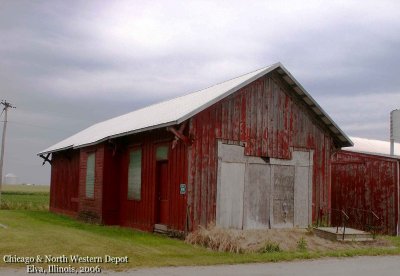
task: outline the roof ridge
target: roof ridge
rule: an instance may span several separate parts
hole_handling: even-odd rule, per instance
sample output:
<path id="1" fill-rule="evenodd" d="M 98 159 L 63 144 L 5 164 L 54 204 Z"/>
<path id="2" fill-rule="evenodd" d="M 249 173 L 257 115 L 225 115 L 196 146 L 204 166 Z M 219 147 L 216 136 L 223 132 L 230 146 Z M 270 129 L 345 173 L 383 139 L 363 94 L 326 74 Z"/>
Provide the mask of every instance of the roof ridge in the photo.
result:
<path id="1" fill-rule="evenodd" d="M 234 80 L 254 73 L 255 72 L 268 69 L 281 63 L 278 62 L 273 64 L 269 66 L 262 67 L 258 69 L 252 71 L 232 78 L 228 80 L 217 83 L 218 84 L 211 85 L 205 88 L 192 92 L 179 96 L 161 101 L 148 105 L 142 107 L 123 114 L 95 123 L 83 129 L 83 130 L 91 127 L 104 122 L 128 115 L 138 111 L 144 110 L 152 107 L 172 101 L 178 99 L 182 98 L 207 90 L 211 88 Z"/>
<path id="2" fill-rule="evenodd" d="M 151 107 L 156 106 L 156 105 L 171 101 L 188 96 L 197 93 L 201 92 L 216 86 L 226 83 L 245 76 L 248 75 L 252 74 L 255 72 L 263 70 L 274 67 L 275 66 L 280 64 L 279 62 L 273 64 L 269 66 L 262 67 L 247 73 L 237 76 L 225 81 L 222 81 L 204 88 L 179 96 L 178 96 L 161 101 L 139 108 L 127 113 L 111 118 L 110 119 L 116 118 L 128 114 Z"/>
<path id="3" fill-rule="evenodd" d="M 237 91 L 250 83 L 260 77 L 279 68 L 282 69 L 281 75 L 286 74 L 299 88 L 310 101 L 313 104 L 332 126 L 329 127 L 340 145 L 350 145 L 351 141 L 310 95 L 286 69 L 280 62 L 268 66 L 262 67 L 252 71 L 196 91 L 152 104 L 112 118 L 96 123 L 44 150 L 39 153 L 40 154 L 53 152 L 68 148 L 78 148 L 96 144 L 106 140 L 145 131 L 177 124 L 195 115 L 210 106 Z"/>

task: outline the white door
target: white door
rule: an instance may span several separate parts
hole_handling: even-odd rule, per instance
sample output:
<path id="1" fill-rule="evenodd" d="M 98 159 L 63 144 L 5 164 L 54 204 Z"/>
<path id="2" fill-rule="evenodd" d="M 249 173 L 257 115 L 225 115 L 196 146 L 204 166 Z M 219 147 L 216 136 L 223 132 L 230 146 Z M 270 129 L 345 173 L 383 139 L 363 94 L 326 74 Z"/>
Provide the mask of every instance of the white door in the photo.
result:
<path id="1" fill-rule="evenodd" d="M 243 202 L 244 182 L 245 164 L 239 163 L 221 162 L 221 174 L 219 184 L 217 188 L 217 206 L 216 211 L 217 225 L 226 228 L 243 229 Z"/>

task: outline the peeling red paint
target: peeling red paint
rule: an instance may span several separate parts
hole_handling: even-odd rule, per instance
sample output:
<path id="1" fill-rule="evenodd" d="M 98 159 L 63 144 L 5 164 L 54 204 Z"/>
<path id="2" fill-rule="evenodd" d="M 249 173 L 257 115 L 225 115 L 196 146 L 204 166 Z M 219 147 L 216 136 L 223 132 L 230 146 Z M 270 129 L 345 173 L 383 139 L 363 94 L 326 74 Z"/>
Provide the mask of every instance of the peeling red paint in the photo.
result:
<path id="1" fill-rule="evenodd" d="M 120 173 L 121 178 L 120 185 L 120 194 L 118 199 L 120 214 L 120 225 L 129 226 L 145 230 L 153 230 L 154 223 L 157 223 L 156 218 L 156 149 L 158 145 L 169 145 L 168 162 L 168 184 L 169 188 L 168 192 L 169 200 L 168 215 L 169 221 L 167 225 L 172 229 L 183 231 L 185 226 L 187 200 L 186 195 L 180 195 L 180 184 L 187 184 L 187 146 L 181 141 L 179 141 L 174 149 L 171 148 L 173 136 L 164 130 L 159 130 L 128 137 L 124 142 L 125 147 L 138 146 L 142 147 L 142 197 L 140 201 L 127 199 L 127 191 L 129 156 L 129 151 L 123 148 L 120 164 Z"/>
<path id="2" fill-rule="evenodd" d="M 343 209 L 350 214 L 349 225 L 356 227 L 363 227 L 366 231 L 369 225 L 374 225 L 380 233 L 390 234 L 396 234 L 399 214 L 398 209 L 399 200 L 398 195 L 398 168 L 399 160 L 393 158 L 389 158 L 368 154 L 345 151 L 340 151 L 332 158 L 332 207 L 338 209 Z M 380 218 L 380 220 L 372 220 L 370 213 L 360 210 L 374 211 Z M 338 218 L 333 217 L 333 222 L 338 224 Z"/>
<path id="3" fill-rule="evenodd" d="M 330 156 L 335 148 L 332 134 L 303 101 L 293 89 L 286 84 L 278 73 L 273 72 L 249 84 L 243 88 L 190 118 L 183 135 L 194 141 L 188 146 L 179 139 L 175 148 L 169 148 L 168 161 L 168 182 L 169 188 L 168 225 L 171 229 L 185 230 L 187 218 L 189 218 L 189 231 L 199 225 L 205 225 L 216 220 L 217 180 L 217 140 L 244 146 L 245 155 L 252 156 L 291 159 L 293 149 L 313 150 L 313 219 L 320 207 L 330 207 Z M 157 221 L 156 179 L 157 163 L 155 151 L 158 144 L 171 144 L 175 136 L 165 129 L 159 129 L 113 139 L 112 141 L 74 151 L 78 153 L 78 175 L 80 203 L 78 208 L 61 204 L 59 208 L 73 208 L 78 212 L 86 209 L 97 212 L 102 221 L 108 224 L 117 224 L 151 231 Z M 140 147 L 142 151 L 142 187 L 141 200 L 127 200 L 129 149 L 133 147 Z M 96 149 L 96 180 L 95 187 L 97 196 L 93 202 L 83 198 L 85 179 L 85 152 Z M 54 177 L 52 172 L 52 193 L 58 198 L 57 174 L 63 175 L 57 164 L 57 154 L 55 154 Z M 179 190 L 180 183 L 187 184 L 187 195 L 180 195 Z"/>
<path id="4" fill-rule="evenodd" d="M 194 227 L 215 221 L 217 170 L 217 139 L 221 139 L 232 143 L 245 145 L 245 154 L 251 156 L 260 156 L 284 159 L 290 159 L 293 148 L 309 150 L 314 150 L 313 191 L 313 219 L 319 207 L 330 207 L 330 157 L 334 148 L 332 137 L 327 130 L 322 127 L 317 118 L 309 111 L 308 107 L 293 96 L 295 92 L 283 84 L 279 77 L 272 74 L 257 80 L 228 97 L 208 108 L 190 119 L 190 134 L 194 137 L 196 142 L 191 147 L 189 184 L 191 188 L 189 195 L 189 200 L 192 212 L 191 217 Z M 204 194 L 211 195 L 211 190 L 214 195 L 206 197 L 208 202 L 204 205 Z M 204 174 L 205 170 L 210 173 Z"/>

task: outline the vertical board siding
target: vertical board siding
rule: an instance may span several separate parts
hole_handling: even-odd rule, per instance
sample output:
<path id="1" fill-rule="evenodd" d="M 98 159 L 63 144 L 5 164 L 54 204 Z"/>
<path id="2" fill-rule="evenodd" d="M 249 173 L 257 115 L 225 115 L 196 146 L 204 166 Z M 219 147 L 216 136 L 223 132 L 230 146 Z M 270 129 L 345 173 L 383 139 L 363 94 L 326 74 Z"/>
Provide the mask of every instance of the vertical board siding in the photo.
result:
<path id="1" fill-rule="evenodd" d="M 193 143 L 189 147 L 179 141 L 174 149 L 171 148 L 172 134 L 162 129 L 117 138 L 107 142 L 73 151 L 76 157 L 72 163 L 62 161 L 61 156 L 54 154 L 54 164 L 52 170 L 51 207 L 79 212 L 83 211 L 94 212 L 105 224 L 118 224 L 151 231 L 156 221 L 156 146 L 162 143 L 170 145 L 168 156 L 169 214 L 169 228 L 177 230 L 194 229 L 199 225 L 205 225 L 216 220 L 217 140 L 244 146 L 244 154 L 250 156 L 291 159 L 293 149 L 313 150 L 313 219 L 320 208 L 330 207 L 330 155 L 335 148 L 331 134 L 310 109 L 282 79 L 278 74 L 272 72 L 218 102 L 189 119 L 189 124 L 184 134 L 193 138 Z M 129 151 L 133 147 L 142 147 L 141 200 L 129 200 L 127 195 Z M 94 193 L 94 199 L 86 199 L 85 194 L 86 159 L 88 152 L 96 152 L 96 162 Z M 80 199 L 75 202 L 63 201 L 64 191 L 70 187 L 77 187 L 66 192 Z M 180 184 L 187 184 L 187 194 L 183 195 L 179 194 Z M 73 184 L 62 184 L 64 177 Z M 377 196 L 381 197 L 390 192 L 385 190 Z M 73 175 L 79 180 L 72 180 L 67 174 Z M 385 181 L 390 181 L 389 172 L 387 177 Z"/>
<path id="2" fill-rule="evenodd" d="M 74 151 L 68 150 L 55 153 L 53 153 L 52 160 L 50 194 L 50 210 L 56 212 L 62 213 L 74 216 L 78 210 L 78 198 L 79 176 L 79 165 L 80 160 L 79 151 Z"/>
<path id="3" fill-rule="evenodd" d="M 103 191 L 104 169 L 104 144 L 100 144 L 93 146 L 84 148 L 80 150 L 80 164 L 79 187 L 79 213 L 84 216 L 89 216 L 93 219 L 100 222 L 102 221 L 103 209 Z M 87 158 L 90 153 L 95 153 L 95 172 L 93 193 L 94 193 L 92 198 L 88 198 L 86 195 L 86 182 L 87 162 Z"/>
<path id="4" fill-rule="evenodd" d="M 332 208 L 339 209 L 344 209 L 350 216 L 349 224 L 355 227 L 363 227 L 366 231 L 367 226 L 373 224 L 379 232 L 386 234 L 396 234 L 398 219 L 398 206 L 399 202 L 398 193 L 398 173 L 397 168 L 399 160 L 354 152 L 340 151 L 332 157 Z M 360 210 L 370 210 L 376 213 L 380 217 L 379 221 L 371 221 L 371 219 L 366 213 Z M 338 218 L 333 217 L 333 222 L 338 224 Z"/>
<path id="5" fill-rule="evenodd" d="M 117 149 L 116 145 L 108 144 L 105 146 L 104 159 L 104 165 L 103 172 L 104 176 L 103 183 L 103 192 L 104 196 L 103 201 L 103 222 L 106 224 L 117 225 L 120 223 L 119 216 L 119 211 L 120 181 L 121 178 L 120 175 L 121 151 Z"/>
<path id="6" fill-rule="evenodd" d="M 187 204 L 186 203 L 186 195 L 180 195 L 180 184 L 187 184 L 187 147 L 180 140 L 174 149 L 171 148 L 171 143 L 173 138 L 172 134 L 164 130 L 158 130 L 136 135 L 126 137 L 119 142 L 123 145 L 120 164 L 120 173 L 119 218 L 121 225 L 133 227 L 149 231 L 152 231 L 156 220 L 156 165 L 157 145 L 163 145 L 167 143 L 169 147 L 168 156 L 168 184 L 170 188 L 168 192 L 169 198 L 169 221 L 168 228 L 176 230 L 183 231 L 185 228 Z M 141 200 L 132 200 L 128 199 L 128 190 L 127 186 L 128 182 L 129 150 L 132 146 L 142 148 L 142 169 Z"/>
<path id="7" fill-rule="evenodd" d="M 334 149 L 333 139 L 330 133 L 302 101 L 293 95 L 297 94 L 283 82 L 280 77 L 272 73 L 253 82 L 231 95 L 196 115 L 190 119 L 190 136 L 195 139 L 190 149 L 189 164 L 189 199 L 191 220 L 193 224 L 191 229 L 195 229 L 199 225 L 204 225 L 215 221 L 217 170 L 217 139 L 221 139 L 226 142 L 245 145 L 245 155 L 252 156 L 290 159 L 293 148 L 313 150 L 314 154 L 313 181 L 313 219 L 320 208 L 330 207 L 330 163 L 331 149 Z"/>

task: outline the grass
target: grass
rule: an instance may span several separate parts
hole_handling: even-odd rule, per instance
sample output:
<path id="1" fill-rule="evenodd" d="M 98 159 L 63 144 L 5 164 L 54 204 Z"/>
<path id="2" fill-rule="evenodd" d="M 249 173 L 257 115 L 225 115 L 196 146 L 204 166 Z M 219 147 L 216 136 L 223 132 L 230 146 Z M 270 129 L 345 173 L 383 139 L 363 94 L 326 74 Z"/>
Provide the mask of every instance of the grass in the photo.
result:
<path id="1" fill-rule="evenodd" d="M 389 237 L 393 244 L 393 248 L 370 248 L 320 252 L 310 252 L 303 250 L 289 252 L 285 251 L 258 253 L 248 253 L 242 254 L 217 252 L 198 246 L 189 245 L 180 240 L 172 239 L 163 236 L 117 227 L 87 224 L 62 216 L 43 211 L 7 210 L 0 210 L 0 224 L 6 225 L 7 229 L 0 227 L 0 257 L 9 254 L 20 256 L 50 255 L 57 256 L 61 255 L 102 256 L 106 255 L 119 256 L 128 256 L 130 263 L 117 265 L 109 264 L 101 264 L 102 268 L 117 269 L 163 266 L 198 265 L 227 264 L 257 262 L 270 262 L 317 258 L 330 256 L 335 257 L 366 255 L 400 254 L 400 237 Z M 0 260 L 0 266 L 10 266 L 4 263 Z"/>
<path id="2" fill-rule="evenodd" d="M 24 210 L 47 210 L 49 205 L 49 186 L 43 186 L 11 185 L 2 185 L 1 204 L 1 209 Z"/>
<path id="3" fill-rule="evenodd" d="M 230 253 L 213 251 L 200 246 L 195 246 L 188 244 L 183 241 L 169 238 L 164 236 L 118 227 L 96 225 L 80 222 L 65 216 L 53 214 L 43 210 L 22 210 L 17 208 L 10 210 L 0 210 L 0 267 L 25 267 L 25 264 L 6 264 L 3 260 L 4 255 L 30 256 L 45 255 L 59 256 L 64 255 L 98 256 L 102 257 L 106 255 L 117 256 L 128 256 L 129 263 L 124 263 L 117 265 L 104 263 L 100 264 L 102 268 L 120 270 L 131 268 L 165 266 L 198 265 L 228 264 L 258 262 L 265 262 L 288 261 L 296 259 L 307 259 L 325 257 L 341 257 L 348 256 L 400 254 L 400 237 L 386 237 L 394 245 L 390 248 L 374 248 L 352 249 L 318 252 L 313 252 L 306 250 L 283 251 L 267 246 L 262 252 L 248 253 Z M 13 200 L 12 205 L 17 207 L 20 202 L 31 202 L 33 207 L 36 200 L 41 203 L 48 202 L 48 193 L 45 201 L 45 191 L 6 191 L 4 198 L 8 196 L 8 200 Z"/>
<path id="4" fill-rule="evenodd" d="M 268 241 L 264 244 L 264 246 L 258 251 L 261 253 L 268 253 L 279 252 L 281 251 L 280 246 L 279 244 L 274 242 Z"/>
<path id="5" fill-rule="evenodd" d="M 243 237 L 241 234 L 237 234 L 229 229 L 224 229 L 218 228 L 213 225 L 208 226 L 210 227 L 200 227 L 198 230 L 191 233 L 186 237 L 186 241 L 191 244 L 198 245 L 209 248 L 216 251 L 228 252 L 235 253 L 243 253 L 240 242 Z"/>
<path id="6" fill-rule="evenodd" d="M 13 185 L 3 184 L 2 187 L 2 191 L 5 192 L 13 192 L 32 193 L 46 193 L 48 194 L 50 190 L 50 187 L 47 185 Z"/>
<path id="7" fill-rule="evenodd" d="M 390 238 L 396 246 L 392 248 L 374 248 L 325 252 L 315 252 L 299 251 L 287 252 L 279 251 L 275 252 L 236 254 L 211 251 L 202 247 L 189 245 L 180 240 L 171 239 L 163 236 L 117 227 L 94 225 L 82 223 L 64 216 L 52 214 L 45 211 L 0 210 L 0 223 L 7 226 L 7 228 L 0 227 L 0 257 L 11 253 L 20 256 L 53 255 L 53 256 L 77 254 L 84 256 L 102 256 L 106 255 L 119 256 L 128 256 L 129 263 L 116 266 L 111 264 L 101 264 L 102 268 L 121 269 L 143 267 L 193 265 L 230 264 L 237 263 L 283 261 L 287 260 L 316 258 L 328 256 L 342 257 L 346 256 L 369 255 L 400 254 L 400 239 L 394 237 Z M 0 266 L 10 266 L 1 261 Z"/>

